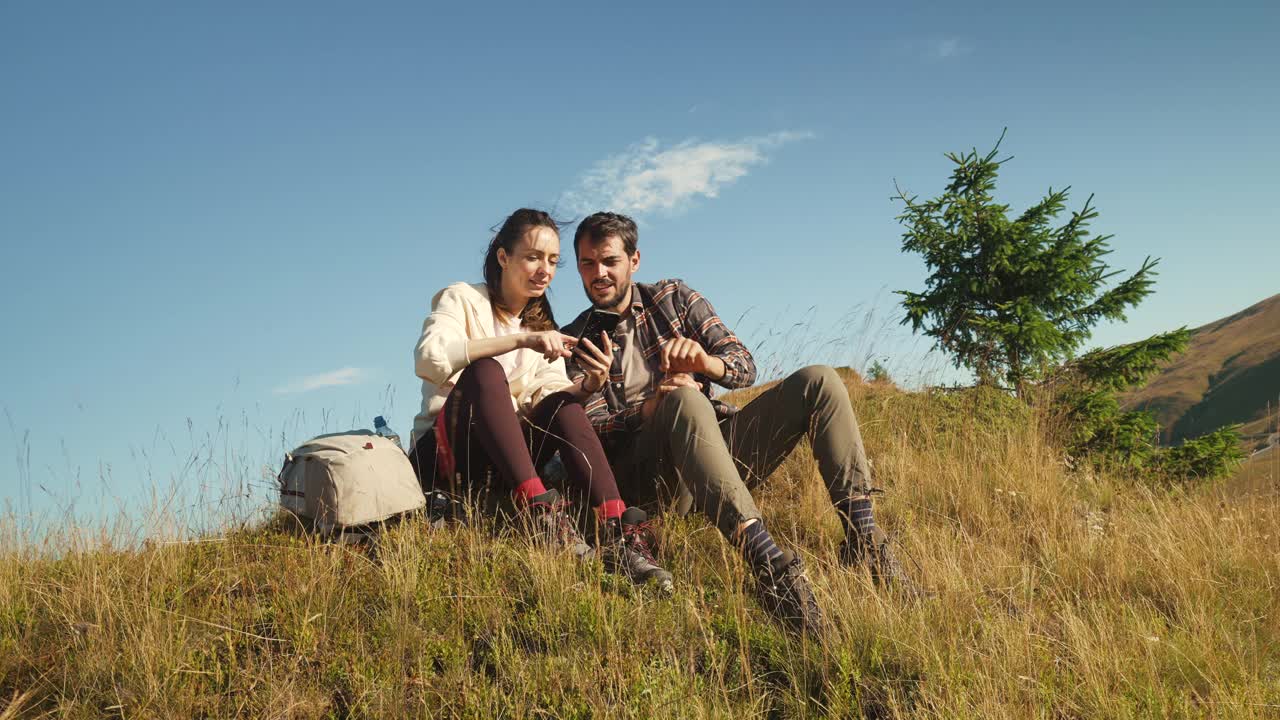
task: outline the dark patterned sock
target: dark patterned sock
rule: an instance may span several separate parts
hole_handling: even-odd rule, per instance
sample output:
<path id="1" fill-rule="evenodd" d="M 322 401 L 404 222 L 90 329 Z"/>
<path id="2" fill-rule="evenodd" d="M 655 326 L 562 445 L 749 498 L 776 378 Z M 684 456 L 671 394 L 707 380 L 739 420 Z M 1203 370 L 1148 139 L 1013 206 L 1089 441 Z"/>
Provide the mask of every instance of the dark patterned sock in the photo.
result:
<path id="1" fill-rule="evenodd" d="M 860 538 L 869 539 L 876 526 L 872 510 L 872 500 L 867 496 L 848 498 L 836 504 L 837 509 L 845 525 L 846 535 L 851 538 Z"/>
<path id="2" fill-rule="evenodd" d="M 776 559 L 782 556 L 783 552 L 774 541 L 764 526 L 762 521 L 758 520 L 739 531 L 739 536 L 738 540 L 745 558 L 753 566 L 759 568 L 772 568 Z"/>

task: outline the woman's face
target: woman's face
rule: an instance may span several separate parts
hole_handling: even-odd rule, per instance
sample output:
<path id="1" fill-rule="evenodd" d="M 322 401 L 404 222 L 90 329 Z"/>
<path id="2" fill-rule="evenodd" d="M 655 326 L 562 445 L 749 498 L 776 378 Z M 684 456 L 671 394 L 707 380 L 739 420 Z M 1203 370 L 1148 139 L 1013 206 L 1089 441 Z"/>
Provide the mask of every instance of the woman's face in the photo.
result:
<path id="1" fill-rule="evenodd" d="M 543 296 L 555 274 L 560 255 L 558 234 L 549 227 L 538 226 L 530 229 L 517 243 L 510 254 L 500 247 L 497 252 L 497 258 L 502 270 L 502 287 L 504 304 L 519 309 L 532 298 Z"/>

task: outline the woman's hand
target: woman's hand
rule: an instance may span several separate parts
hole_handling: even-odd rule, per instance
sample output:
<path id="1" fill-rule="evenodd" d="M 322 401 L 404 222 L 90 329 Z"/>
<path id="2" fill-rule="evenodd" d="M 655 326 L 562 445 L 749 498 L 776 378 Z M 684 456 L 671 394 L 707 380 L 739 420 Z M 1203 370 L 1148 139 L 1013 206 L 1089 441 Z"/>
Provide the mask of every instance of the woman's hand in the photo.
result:
<path id="1" fill-rule="evenodd" d="M 572 353 L 570 349 L 576 344 L 576 338 L 563 334 L 556 330 L 544 331 L 524 334 L 521 346 L 538 352 L 544 356 L 548 362 L 553 362 L 557 359 L 569 357 Z"/>
<path id="2" fill-rule="evenodd" d="M 597 346 L 591 341 L 585 338 L 578 344 L 573 353 L 577 358 L 579 366 L 584 372 L 582 380 L 582 387 L 584 392 L 589 395 L 599 392 L 608 381 L 612 363 L 613 345 L 607 332 L 601 332 L 601 345 Z"/>

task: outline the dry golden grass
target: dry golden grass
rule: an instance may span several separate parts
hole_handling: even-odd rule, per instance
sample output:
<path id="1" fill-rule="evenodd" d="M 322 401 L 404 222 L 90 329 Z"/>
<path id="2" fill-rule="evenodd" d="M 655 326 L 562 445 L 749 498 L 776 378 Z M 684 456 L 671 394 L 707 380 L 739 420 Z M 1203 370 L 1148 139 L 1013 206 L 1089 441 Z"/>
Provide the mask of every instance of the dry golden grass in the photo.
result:
<path id="1" fill-rule="evenodd" d="M 1243 495 L 1275 493 L 1280 492 L 1280 450 L 1273 447 L 1252 454 L 1225 484 L 1224 493 L 1232 497 Z"/>
<path id="2" fill-rule="evenodd" d="M 774 534 L 803 553 L 833 629 L 821 643 L 788 636 L 743 593 L 743 566 L 706 521 L 666 518 L 663 553 L 679 587 L 669 599 L 633 588 L 591 566 L 579 566 L 483 528 L 434 531 L 410 522 L 386 533 L 377 557 L 264 528 L 128 551 L 91 538 L 58 547 L 20 549 L 11 536 L 0 559 L 0 709 L 0 717 L 255 718 L 384 717 L 670 717 L 1105 718 L 1188 717 L 1261 718 L 1280 716 L 1280 629 L 1276 615 L 1280 516 L 1274 490 L 1227 495 L 1214 488 L 1171 493 L 1071 472 L 1046 442 L 1037 418 L 976 397 L 903 394 L 889 385 L 866 386 L 850 376 L 849 386 L 884 495 L 879 520 L 896 534 L 913 570 L 939 593 L 938 599 L 913 606 L 872 588 L 867 577 L 834 564 L 838 527 L 808 449 L 798 449 L 762 490 L 761 503 Z"/>

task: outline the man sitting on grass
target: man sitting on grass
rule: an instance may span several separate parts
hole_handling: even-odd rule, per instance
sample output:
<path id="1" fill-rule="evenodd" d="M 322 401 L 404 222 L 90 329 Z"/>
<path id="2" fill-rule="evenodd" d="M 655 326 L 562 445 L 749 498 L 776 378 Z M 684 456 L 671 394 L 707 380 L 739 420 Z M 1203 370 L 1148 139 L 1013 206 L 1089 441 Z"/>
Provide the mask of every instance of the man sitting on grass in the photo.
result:
<path id="1" fill-rule="evenodd" d="M 604 344 L 605 355 L 613 357 L 607 385 L 586 402 L 586 412 L 614 468 L 624 500 L 632 505 L 661 504 L 682 514 L 695 509 L 707 515 L 729 541 L 742 550 L 755 578 L 758 597 L 767 610 L 794 628 L 820 634 L 824 621 L 797 555 L 778 546 L 765 527 L 749 489 L 763 483 L 804 435 L 808 436 L 821 473 L 847 533 L 839 555 L 844 564 L 867 567 L 877 586 L 891 583 L 912 596 L 924 594 L 897 562 L 886 535 L 873 521 L 869 467 L 848 393 L 832 367 L 814 365 L 797 371 L 739 410 L 711 398 L 710 381 L 730 389 L 751 386 L 757 373 L 752 356 L 716 314 L 709 302 L 678 279 L 643 285 L 630 280 L 640 265 L 637 228 L 632 218 L 602 211 L 585 218 L 575 232 L 574 248 L 585 291 L 594 307 L 622 315 L 615 332 L 591 340 Z M 578 336 L 592 310 L 583 311 L 563 332 Z M 584 371 L 571 360 L 568 373 L 574 379 Z"/>

